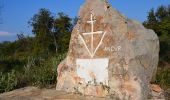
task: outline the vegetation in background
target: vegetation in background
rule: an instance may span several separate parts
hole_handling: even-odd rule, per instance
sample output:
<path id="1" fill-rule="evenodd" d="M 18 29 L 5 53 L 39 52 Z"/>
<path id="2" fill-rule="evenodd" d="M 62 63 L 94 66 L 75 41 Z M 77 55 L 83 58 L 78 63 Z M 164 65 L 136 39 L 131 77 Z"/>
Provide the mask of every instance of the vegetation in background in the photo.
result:
<path id="1" fill-rule="evenodd" d="M 42 53 L 61 53 L 66 52 L 69 46 L 69 44 L 71 33 L 73 26 L 72 19 L 68 17 L 68 16 L 63 13 L 62 12 L 58 13 L 56 18 L 53 16 L 52 15 L 50 11 L 46 9 L 40 9 L 39 13 L 34 15 L 32 18 L 29 22 L 29 23 L 32 27 L 32 31 L 35 36 L 35 45 L 34 52 L 39 54 Z"/>
<path id="2" fill-rule="evenodd" d="M 159 37 L 160 43 L 160 54 L 158 70 L 157 71 L 155 83 L 160 84 L 162 88 L 166 90 L 166 89 L 170 89 L 170 5 L 168 6 L 163 6 L 163 5 L 159 7 L 156 10 L 152 9 L 149 11 L 147 20 L 144 22 L 144 26 L 150 29 L 152 29 L 156 32 Z"/>
<path id="3" fill-rule="evenodd" d="M 49 10 L 45 9 L 40 9 L 38 13 L 33 16 L 28 23 L 32 28 L 32 31 L 34 35 L 34 37 L 32 37 L 24 36 L 23 33 L 18 34 L 18 40 L 17 40 L 13 42 L 5 41 L 2 43 L 0 43 L 0 93 L 9 91 L 14 89 L 23 87 L 31 85 L 33 85 L 41 87 L 48 87 L 52 86 L 56 84 L 57 72 L 57 66 L 64 58 L 68 49 L 72 29 L 74 24 L 74 20 L 73 20 L 68 16 L 63 13 L 58 13 L 55 17 Z"/>

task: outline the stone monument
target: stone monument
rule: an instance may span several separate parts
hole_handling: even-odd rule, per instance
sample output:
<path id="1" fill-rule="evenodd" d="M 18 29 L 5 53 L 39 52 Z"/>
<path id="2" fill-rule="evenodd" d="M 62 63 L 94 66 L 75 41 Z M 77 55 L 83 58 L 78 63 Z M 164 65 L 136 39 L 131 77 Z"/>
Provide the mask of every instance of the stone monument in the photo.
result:
<path id="1" fill-rule="evenodd" d="M 58 69 L 57 85 L 56 88 L 58 90 L 63 90 L 69 92 L 75 92 L 80 93 L 84 95 L 89 95 L 101 97 L 105 97 L 109 96 L 113 98 L 117 98 L 123 100 L 147 100 L 150 90 L 150 83 L 156 71 L 158 62 L 159 55 L 159 40 L 156 34 L 152 30 L 144 28 L 142 24 L 136 21 L 127 18 L 111 7 L 106 0 L 86 0 L 86 3 L 81 7 L 79 15 L 79 19 L 76 25 L 73 30 L 70 42 L 69 50 L 66 58 L 59 64 Z"/>

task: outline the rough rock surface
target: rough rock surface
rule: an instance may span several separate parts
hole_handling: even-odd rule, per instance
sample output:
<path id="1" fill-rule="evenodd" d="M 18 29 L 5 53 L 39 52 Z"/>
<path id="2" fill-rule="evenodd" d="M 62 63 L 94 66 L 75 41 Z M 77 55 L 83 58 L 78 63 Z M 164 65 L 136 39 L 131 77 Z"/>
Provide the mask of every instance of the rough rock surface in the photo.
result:
<path id="1" fill-rule="evenodd" d="M 54 89 L 40 89 L 36 87 L 27 87 L 19 89 L 13 91 L 1 94 L 0 95 L 0 100 L 118 100 L 120 99 L 115 99 L 115 97 L 108 97 L 110 96 L 104 97 L 99 97 L 89 96 L 85 96 L 81 94 L 74 93 L 70 93 L 62 91 L 58 91 Z M 154 94 L 153 92 L 148 100 L 165 100 L 161 98 L 162 94 L 157 92 L 157 94 L 155 91 Z M 169 100 L 168 97 L 167 100 Z"/>
<path id="2" fill-rule="evenodd" d="M 63 90 L 69 92 L 76 92 L 81 93 L 87 95 L 92 95 L 100 97 L 112 96 L 118 98 L 122 100 L 145 100 L 148 98 L 150 90 L 150 83 L 156 71 L 158 62 L 159 54 L 159 40 L 156 34 L 152 30 L 144 28 L 142 24 L 136 21 L 127 18 L 111 7 L 106 0 L 86 0 L 86 3 L 81 7 L 79 15 L 80 17 L 76 25 L 73 30 L 71 38 L 70 43 L 69 51 L 66 58 L 62 61 L 58 67 L 58 74 L 56 90 Z"/>
<path id="3" fill-rule="evenodd" d="M 7 93 L 1 94 L 0 95 L 0 100 L 106 100 L 106 98 L 100 98 L 88 96 L 84 96 L 79 94 L 72 93 L 68 93 L 63 91 L 57 91 L 54 89 L 39 89 L 35 87 L 26 87 L 24 88 L 15 90 Z"/>

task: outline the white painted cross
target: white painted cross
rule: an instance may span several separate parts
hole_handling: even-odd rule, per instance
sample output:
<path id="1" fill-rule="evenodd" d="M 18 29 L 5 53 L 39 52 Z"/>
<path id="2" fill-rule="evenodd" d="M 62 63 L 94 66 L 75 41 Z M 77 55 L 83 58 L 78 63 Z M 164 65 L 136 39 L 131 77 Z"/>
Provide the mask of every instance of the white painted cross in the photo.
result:
<path id="1" fill-rule="evenodd" d="M 100 46 L 106 33 L 105 31 L 104 34 L 103 31 L 98 31 L 94 32 L 94 22 L 97 20 L 93 20 L 93 14 L 91 14 L 90 19 L 91 20 L 86 22 L 91 24 L 91 32 L 85 33 L 81 33 L 84 35 L 91 35 L 91 50 L 89 50 L 89 49 L 86 44 L 86 43 L 81 35 L 80 34 L 81 39 L 83 42 L 85 46 L 85 47 L 90 55 L 92 59 Z M 94 48 L 94 35 L 97 34 L 102 34 L 103 33 L 103 36 L 102 37 L 99 43 L 95 49 Z"/>

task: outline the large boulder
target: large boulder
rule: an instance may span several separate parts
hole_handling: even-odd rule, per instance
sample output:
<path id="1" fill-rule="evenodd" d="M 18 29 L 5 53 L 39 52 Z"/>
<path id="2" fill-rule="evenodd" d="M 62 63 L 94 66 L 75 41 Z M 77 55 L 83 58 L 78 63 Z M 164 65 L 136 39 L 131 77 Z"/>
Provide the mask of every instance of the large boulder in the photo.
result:
<path id="1" fill-rule="evenodd" d="M 148 97 L 150 89 L 150 82 L 156 71 L 158 63 L 159 53 L 159 40 L 156 34 L 151 30 L 146 28 L 140 23 L 134 20 L 129 19 L 122 15 L 117 11 L 110 6 L 106 0 L 86 0 L 86 3 L 81 7 L 79 15 L 79 19 L 76 25 L 73 30 L 70 42 L 69 50 L 66 58 L 62 61 L 58 67 L 58 74 L 56 90 L 64 90 L 70 92 L 77 92 L 86 95 L 90 95 L 102 97 L 109 96 L 113 98 L 117 98 L 123 100 L 127 99 L 130 100 L 146 100 Z"/>

